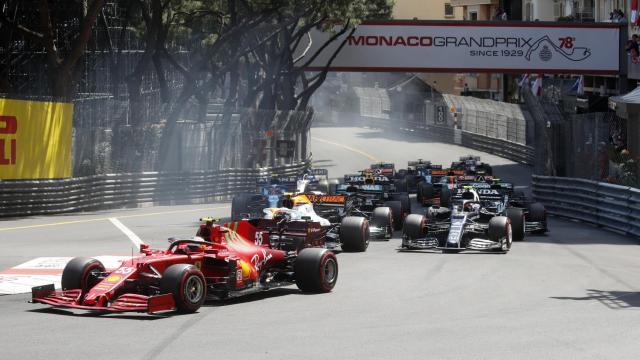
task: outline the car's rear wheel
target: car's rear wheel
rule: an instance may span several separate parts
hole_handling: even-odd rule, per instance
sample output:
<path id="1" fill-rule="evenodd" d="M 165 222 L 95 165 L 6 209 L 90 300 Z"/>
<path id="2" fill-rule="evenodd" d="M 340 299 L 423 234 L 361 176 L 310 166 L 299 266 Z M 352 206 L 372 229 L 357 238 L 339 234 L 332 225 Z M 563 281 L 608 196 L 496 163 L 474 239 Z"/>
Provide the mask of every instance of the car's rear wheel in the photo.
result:
<path id="1" fill-rule="evenodd" d="M 424 200 L 432 199 L 433 198 L 435 193 L 434 190 L 433 184 L 424 182 L 420 182 L 418 185 L 418 189 L 417 194 L 418 201 L 423 207 L 424 205 Z"/>
<path id="2" fill-rule="evenodd" d="M 424 215 L 416 214 L 411 214 L 407 216 L 404 222 L 403 229 L 403 234 L 409 239 L 413 240 L 423 238 L 425 235 L 425 228 L 427 221 Z"/>
<path id="3" fill-rule="evenodd" d="M 305 248 L 300 251 L 297 256 L 294 265 L 294 273 L 296 284 L 301 291 L 308 292 L 330 292 L 336 284 L 338 276 L 338 263 L 334 253 L 326 249 L 314 248 Z"/>
<path id="4" fill-rule="evenodd" d="M 543 204 L 535 202 L 537 203 L 532 203 L 529 207 L 529 217 L 528 221 L 535 222 L 542 222 L 545 228 L 533 231 L 532 233 L 537 234 L 543 234 L 548 230 L 546 229 L 547 215 L 546 210 Z"/>
<path id="5" fill-rule="evenodd" d="M 375 208 L 372 214 L 370 223 L 373 226 L 386 229 L 391 228 L 392 229 L 393 224 L 393 220 L 392 213 L 391 209 L 387 207 L 379 207 Z"/>
<path id="6" fill-rule="evenodd" d="M 510 221 L 510 219 L 504 216 L 497 216 L 492 218 L 489 222 L 488 233 L 489 240 L 502 243 L 502 248 L 499 250 L 505 251 L 505 252 L 510 250 L 513 240 L 513 231 L 512 224 Z"/>
<path id="7" fill-rule="evenodd" d="M 443 185 L 440 195 L 440 206 L 443 207 L 449 208 L 451 207 L 451 203 L 452 193 L 450 189 L 445 185 L 444 187 Z"/>
<path id="8" fill-rule="evenodd" d="M 163 294 L 168 293 L 172 293 L 178 311 L 186 313 L 196 312 L 202 305 L 206 298 L 206 284 L 205 279 L 201 271 L 193 265 L 187 264 L 176 264 L 168 267 L 165 271 L 160 282 L 160 289 Z"/>
<path id="9" fill-rule="evenodd" d="M 395 191 L 398 192 L 407 192 L 407 182 L 406 178 L 402 178 L 404 179 L 398 179 L 394 180 Z"/>
<path id="10" fill-rule="evenodd" d="M 400 230 L 402 229 L 403 219 L 403 213 L 402 204 L 400 201 L 394 200 L 392 201 L 386 201 L 383 205 L 391 209 L 393 220 L 393 226 L 394 230 Z"/>
<path id="11" fill-rule="evenodd" d="M 365 252 L 369 244 L 370 232 L 368 219 L 361 217 L 354 217 L 350 216 L 345 218 L 341 221 L 340 230 L 340 238 L 342 250 L 346 252 Z"/>
<path id="12" fill-rule="evenodd" d="M 99 274 L 105 272 L 105 267 L 99 260 L 91 258 L 77 257 L 69 261 L 66 265 L 62 273 L 61 284 L 63 290 L 77 289 L 81 289 L 83 293 L 89 290 L 99 282 L 98 278 Z"/>
<path id="13" fill-rule="evenodd" d="M 509 219 L 511 223 L 511 227 L 513 232 L 513 241 L 520 241 L 524 240 L 525 234 L 525 222 L 524 213 L 522 209 L 518 208 L 507 208 L 506 215 Z"/>

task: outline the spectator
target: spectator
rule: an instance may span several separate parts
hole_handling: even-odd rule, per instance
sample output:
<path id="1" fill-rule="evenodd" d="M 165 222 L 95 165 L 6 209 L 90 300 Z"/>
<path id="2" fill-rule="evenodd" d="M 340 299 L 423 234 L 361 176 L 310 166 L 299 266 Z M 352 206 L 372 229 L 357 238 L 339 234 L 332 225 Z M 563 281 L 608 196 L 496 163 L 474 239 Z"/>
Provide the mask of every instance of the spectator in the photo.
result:
<path id="1" fill-rule="evenodd" d="M 619 23 L 627 23 L 628 21 L 624 13 L 620 10 L 618 10 L 619 17 L 618 20 Z"/>
<path id="2" fill-rule="evenodd" d="M 632 39 L 627 41 L 625 48 L 626 52 L 629 54 L 633 55 L 634 51 L 636 55 L 639 53 L 640 53 L 640 47 L 636 39 L 632 38 Z"/>
<path id="3" fill-rule="evenodd" d="M 494 17 L 494 20 L 502 20 L 502 16 L 503 12 L 502 8 L 498 8 Z"/>
<path id="4" fill-rule="evenodd" d="M 508 16 L 506 11 L 503 10 L 501 16 L 501 20 L 506 21 L 508 20 Z"/>

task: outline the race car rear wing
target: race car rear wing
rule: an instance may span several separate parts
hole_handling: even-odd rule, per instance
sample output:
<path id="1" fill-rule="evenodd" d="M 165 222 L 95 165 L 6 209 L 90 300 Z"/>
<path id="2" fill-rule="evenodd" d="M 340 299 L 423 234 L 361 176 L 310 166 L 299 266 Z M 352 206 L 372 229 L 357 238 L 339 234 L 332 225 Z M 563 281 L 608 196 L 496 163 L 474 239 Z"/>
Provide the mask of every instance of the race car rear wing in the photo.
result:
<path id="1" fill-rule="evenodd" d="M 358 174 L 356 175 L 345 175 L 344 180 L 345 183 L 353 185 L 358 185 L 371 184 L 371 182 L 375 184 L 384 185 L 389 185 L 393 183 L 390 178 L 384 175 L 368 175 Z"/>

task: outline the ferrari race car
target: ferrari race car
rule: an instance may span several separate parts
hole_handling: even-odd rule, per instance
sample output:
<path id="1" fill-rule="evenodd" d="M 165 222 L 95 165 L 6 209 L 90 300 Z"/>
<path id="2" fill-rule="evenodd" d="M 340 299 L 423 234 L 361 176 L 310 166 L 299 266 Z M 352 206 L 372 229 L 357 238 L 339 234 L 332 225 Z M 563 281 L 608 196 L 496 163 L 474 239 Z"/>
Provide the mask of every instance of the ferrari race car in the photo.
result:
<path id="1" fill-rule="evenodd" d="M 343 184 L 339 184 L 336 192 L 339 194 L 346 194 L 353 200 L 351 204 L 351 210 L 370 219 L 378 217 L 375 213 L 377 208 L 383 207 L 390 209 L 392 216 L 394 230 L 400 230 L 407 215 L 411 213 L 411 206 L 409 195 L 406 191 L 406 182 L 403 180 L 395 180 L 392 182 L 390 178 L 384 175 L 378 175 L 368 171 L 364 171 L 359 174 L 351 175 L 345 175 Z M 383 211 L 379 210 L 376 212 L 380 213 Z"/>
<path id="2" fill-rule="evenodd" d="M 479 156 L 468 155 L 460 157 L 459 161 L 451 163 L 451 169 L 458 170 L 464 170 L 465 175 L 492 175 L 492 169 L 490 165 L 481 161 Z"/>
<path id="3" fill-rule="evenodd" d="M 466 186 L 454 196 L 451 209 L 436 206 L 429 208 L 427 216 L 412 214 L 406 219 L 403 233 L 402 248 L 412 250 L 419 250 L 436 249 L 445 252 L 459 252 L 465 250 L 508 252 L 514 240 L 523 240 L 525 231 L 523 210 L 518 208 L 504 208 L 497 199 L 483 199 L 479 193 L 470 186 Z"/>
<path id="4" fill-rule="evenodd" d="M 329 192 L 331 188 L 335 189 L 335 184 L 331 184 L 327 178 L 329 172 L 325 169 L 311 169 L 300 176 L 288 176 L 275 178 L 263 177 L 258 179 L 258 191 L 255 193 L 238 194 L 232 198 L 231 220 L 239 220 L 243 218 L 252 218 L 262 216 L 263 209 L 268 208 L 273 208 L 281 206 L 283 197 L 288 193 L 300 193 L 313 191 L 319 193 L 324 193 Z"/>
<path id="5" fill-rule="evenodd" d="M 53 284 L 32 288 L 32 302 L 47 304 L 55 307 L 79 309 L 106 313 L 131 311 L 153 313 L 176 310 L 180 312 L 196 312 L 206 299 L 223 299 L 294 284 L 303 292 L 330 292 L 335 285 L 338 275 L 338 261 L 330 250 L 319 248 L 304 248 L 298 252 L 284 250 L 271 246 L 268 236 L 249 221 L 244 220 L 220 226 L 207 221 L 204 231 L 202 225 L 198 232 L 207 238 L 198 237 L 191 239 L 173 241 L 167 250 L 152 250 L 145 243 L 141 246 L 139 255 L 122 263 L 118 269 L 107 271 L 100 261 L 90 258 L 74 258 L 64 268 L 62 276 L 62 290 L 56 291 Z"/>

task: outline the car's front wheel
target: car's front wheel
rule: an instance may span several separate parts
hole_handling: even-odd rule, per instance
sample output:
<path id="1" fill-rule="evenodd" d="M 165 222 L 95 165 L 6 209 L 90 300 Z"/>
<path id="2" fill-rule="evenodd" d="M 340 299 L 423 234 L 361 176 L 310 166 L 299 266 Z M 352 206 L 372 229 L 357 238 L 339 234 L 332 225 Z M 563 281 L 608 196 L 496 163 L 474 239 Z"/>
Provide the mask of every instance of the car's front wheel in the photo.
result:
<path id="1" fill-rule="evenodd" d="M 69 261 L 66 265 L 62 273 L 61 284 L 63 290 L 77 289 L 81 289 L 83 293 L 90 289 L 98 283 L 98 274 L 105 272 L 105 267 L 99 260 L 91 258 L 77 257 Z"/>

